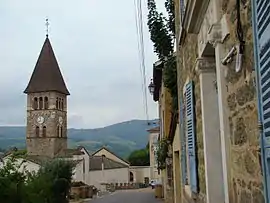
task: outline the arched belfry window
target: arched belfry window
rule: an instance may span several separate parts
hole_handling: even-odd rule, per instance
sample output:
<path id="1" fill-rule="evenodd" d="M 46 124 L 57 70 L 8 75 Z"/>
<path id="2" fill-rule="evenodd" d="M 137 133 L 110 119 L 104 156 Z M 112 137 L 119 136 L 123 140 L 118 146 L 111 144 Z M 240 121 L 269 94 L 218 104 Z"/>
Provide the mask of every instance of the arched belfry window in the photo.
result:
<path id="1" fill-rule="evenodd" d="M 36 137 L 39 137 L 40 130 L 38 125 L 37 127 L 36 125 L 35 133 Z"/>
<path id="2" fill-rule="evenodd" d="M 45 97 L 44 100 L 44 109 L 48 109 L 49 104 L 48 97 Z"/>
<path id="3" fill-rule="evenodd" d="M 38 109 L 38 98 L 36 96 L 33 101 L 33 109 L 36 110 Z"/>
<path id="4" fill-rule="evenodd" d="M 64 101 L 65 100 L 61 99 L 61 110 L 64 110 Z"/>
<path id="5" fill-rule="evenodd" d="M 46 126 L 43 126 L 42 132 L 42 136 L 45 137 L 46 137 Z"/>
<path id="6" fill-rule="evenodd" d="M 58 107 L 59 105 L 59 110 L 63 109 L 62 108 L 61 103 L 62 105 L 61 100 L 61 98 L 59 98 L 58 103 L 59 101 Z"/>
<path id="7" fill-rule="evenodd" d="M 43 109 L 43 98 L 41 96 L 39 99 L 39 109 Z"/>
<path id="8" fill-rule="evenodd" d="M 57 96 L 56 101 L 56 109 L 60 108 L 59 107 L 59 105 L 58 100 L 59 100 Z"/>

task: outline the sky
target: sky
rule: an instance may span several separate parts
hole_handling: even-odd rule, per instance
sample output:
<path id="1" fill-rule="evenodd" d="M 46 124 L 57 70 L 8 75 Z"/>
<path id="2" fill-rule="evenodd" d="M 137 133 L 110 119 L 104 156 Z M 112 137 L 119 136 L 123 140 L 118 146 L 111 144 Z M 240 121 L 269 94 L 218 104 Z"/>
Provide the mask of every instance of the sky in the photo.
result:
<path id="1" fill-rule="evenodd" d="M 0 126 L 11 126 L 26 125 L 26 97 L 23 93 L 30 78 L 46 35 L 45 18 L 49 18 L 49 37 L 67 86 L 71 94 L 68 99 L 68 127 L 77 128 L 96 128 L 134 119 L 146 119 L 143 102 L 142 85 L 142 78 L 140 72 L 140 63 L 138 55 L 134 5 L 133 0 L 102 1 L 98 0 L 49 0 L 45 1 L 37 0 L 1 0 L 0 7 L 0 112 Z M 149 36 L 147 25 L 147 14 L 146 3 L 143 4 L 146 78 L 148 84 L 152 76 L 152 65 L 157 59 L 153 51 L 153 46 Z M 158 108 L 151 95 L 147 92 L 149 119 L 158 118 Z M 158 7 L 163 10 L 163 0 L 157 0 Z"/>

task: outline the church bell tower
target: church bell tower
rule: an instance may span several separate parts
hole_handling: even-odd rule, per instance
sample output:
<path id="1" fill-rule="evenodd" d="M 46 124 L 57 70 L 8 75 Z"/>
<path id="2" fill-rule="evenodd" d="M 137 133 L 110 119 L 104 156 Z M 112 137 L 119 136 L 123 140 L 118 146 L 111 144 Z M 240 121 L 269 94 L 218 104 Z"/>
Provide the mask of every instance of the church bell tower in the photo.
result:
<path id="1" fill-rule="evenodd" d="M 54 157 L 63 155 L 67 147 L 67 96 L 70 94 L 66 86 L 56 59 L 49 39 L 47 35 L 28 85 L 24 92 L 27 96 L 27 122 L 26 139 L 27 151 L 29 155 L 47 156 L 52 158 Z"/>

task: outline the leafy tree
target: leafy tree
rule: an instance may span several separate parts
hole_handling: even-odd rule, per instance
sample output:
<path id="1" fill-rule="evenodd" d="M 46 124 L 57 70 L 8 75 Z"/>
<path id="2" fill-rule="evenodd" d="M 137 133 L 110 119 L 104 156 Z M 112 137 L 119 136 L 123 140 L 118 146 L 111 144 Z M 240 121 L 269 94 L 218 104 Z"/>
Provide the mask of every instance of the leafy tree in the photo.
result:
<path id="1" fill-rule="evenodd" d="M 157 53 L 159 59 L 164 60 L 172 54 L 173 50 L 173 39 L 168 30 L 166 26 L 166 19 L 164 18 L 162 13 L 158 13 L 156 5 L 155 0 L 148 0 L 147 7 L 148 5 L 148 22 L 147 24 L 149 29 L 150 35 L 150 37 L 153 43 L 155 53 Z"/>
<path id="2" fill-rule="evenodd" d="M 155 0 L 148 0 L 148 26 L 150 34 L 150 37 L 153 43 L 154 50 L 158 57 L 165 65 L 163 81 L 164 81 L 164 86 L 168 88 L 173 100 L 172 111 L 176 111 L 178 107 L 177 84 L 177 71 L 176 58 L 173 54 L 173 46 L 175 38 L 175 11 L 174 0 L 165 0 L 165 7 L 168 14 L 168 19 L 163 17 L 162 13 L 158 13 L 156 5 Z"/>
<path id="3" fill-rule="evenodd" d="M 131 153 L 128 158 L 128 160 L 132 166 L 148 166 L 150 165 L 149 148 L 149 141 L 148 143 L 144 149 L 136 150 Z"/>
<path id="4" fill-rule="evenodd" d="M 23 170 L 19 170 L 24 162 L 18 163 L 15 156 L 11 156 L 0 170 L 0 202 L 3 203 L 63 203 L 68 202 L 66 196 L 67 196 L 71 186 L 72 172 L 75 164 L 69 161 L 59 160 L 55 160 L 45 163 L 40 169 L 37 173 L 30 173 Z"/>

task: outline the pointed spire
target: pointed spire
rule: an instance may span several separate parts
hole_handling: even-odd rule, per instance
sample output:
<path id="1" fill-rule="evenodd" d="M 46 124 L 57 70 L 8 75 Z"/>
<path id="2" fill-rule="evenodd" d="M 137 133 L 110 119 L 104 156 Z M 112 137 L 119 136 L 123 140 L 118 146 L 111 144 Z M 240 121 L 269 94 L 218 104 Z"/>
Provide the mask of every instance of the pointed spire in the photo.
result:
<path id="1" fill-rule="evenodd" d="M 35 67 L 31 77 L 28 85 L 24 92 L 25 94 L 32 93 L 43 92 L 54 91 L 68 95 L 70 94 L 66 86 L 59 67 L 55 56 L 50 42 L 48 37 L 46 37 L 46 38 L 41 51 Z"/>

